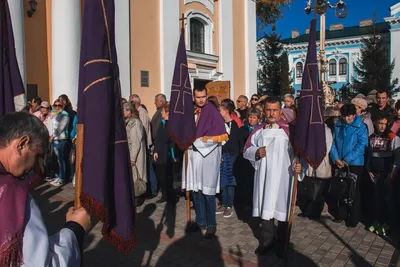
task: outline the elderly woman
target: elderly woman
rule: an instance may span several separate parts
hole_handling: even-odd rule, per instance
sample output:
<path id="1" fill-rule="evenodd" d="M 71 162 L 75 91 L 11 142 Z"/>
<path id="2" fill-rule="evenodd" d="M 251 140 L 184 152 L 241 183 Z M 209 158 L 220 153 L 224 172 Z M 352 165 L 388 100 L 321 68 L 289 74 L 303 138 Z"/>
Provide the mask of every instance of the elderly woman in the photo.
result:
<path id="1" fill-rule="evenodd" d="M 355 105 L 351 104 L 345 104 L 340 110 L 342 117 L 342 119 L 335 124 L 333 138 L 333 142 L 330 154 L 332 162 L 340 169 L 348 167 L 350 172 L 356 174 L 357 178 L 354 194 L 353 204 L 349 207 L 338 201 L 339 203 L 332 211 L 335 218 L 333 222 L 340 222 L 345 219 L 348 227 L 356 227 L 360 219 L 361 208 L 360 197 L 360 182 L 364 164 L 364 156 L 368 143 L 368 131 L 366 126 L 363 122 L 361 116 L 357 115 Z"/>
<path id="2" fill-rule="evenodd" d="M 135 185 L 137 186 L 137 182 L 136 182 L 138 178 L 142 180 L 147 183 L 146 154 L 146 136 L 143 125 L 139 118 L 139 111 L 130 103 L 128 102 L 123 105 L 123 110 L 126 126 L 129 148 L 130 155 L 132 168 L 133 177 Z M 137 197 L 146 192 L 141 192 L 135 197 Z M 138 188 L 136 188 L 134 192 L 138 193 Z"/>

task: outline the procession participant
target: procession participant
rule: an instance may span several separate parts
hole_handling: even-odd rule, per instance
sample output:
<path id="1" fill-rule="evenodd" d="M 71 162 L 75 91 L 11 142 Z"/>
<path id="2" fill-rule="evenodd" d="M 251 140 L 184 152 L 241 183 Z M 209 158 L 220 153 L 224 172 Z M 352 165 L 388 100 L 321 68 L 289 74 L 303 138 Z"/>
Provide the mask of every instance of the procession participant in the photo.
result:
<path id="1" fill-rule="evenodd" d="M 49 135 L 47 129 L 39 119 L 27 113 L 20 112 L 7 114 L 0 119 L 0 209 L 2 215 L 0 219 L 0 266 L 79 266 L 84 234 L 90 227 L 90 217 L 84 208 L 76 209 L 71 207 L 66 215 L 66 222 L 62 230 L 49 238 L 39 208 L 28 192 L 27 183 L 23 182 L 26 176 L 41 160 L 48 148 L 49 142 Z"/>
<path id="2" fill-rule="evenodd" d="M 281 118 L 282 112 L 280 101 L 274 97 L 268 97 L 265 103 L 266 123 L 259 126 L 253 130 L 244 148 L 244 157 L 250 161 L 255 168 L 254 183 L 253 206 L 253 216 L 262 218 L 262 229 L 263 241 L 261 245 L 258 249 L 258 254 L 266 254 L 274 245 L 275 236 L 274 232 L 274 219 L 278 220 L 277 245 L 277 255 L 280 259 L 284 257 L 285 245 L 289 216 L 294 172 L 300 173 L 301 169 L 301 163 L 294 163 L 295 157 L 289 138 L 289 125 Z"/>
<path id="3" fill-rule="evenodd" d="M 216 230 L 216 200 L 215 196 L 220 190 L 221 143 L 228 140 L 228 136 L 226 132 L 224 120 L 216 108 L 212 104 L 207 102 L 207 90 L 203 88 L 193 90 L 194 96 L 194 101 L 197 108 L 197 112 L 195 116 L 196 124 L 196 140 L 192 143 L 192 148 L 188 150 L 188 157 L 187 174 L 185 164 L 183 164 L 182 179 L 182 188 L 186 188 L 187 191 L 193 191 L 193 201 L 195 206 L 196 218 L 196 222 L 201 229 L 207 229 L 206 234 L 206 238 L 211 238 L 215 236 Z"/>
<path id="4" fill-rule="evenodd" d="M 225 99 L 219 106 L 219 111 L 225 122 L 226 131 L 229 137 L 228 141 L 223 143 L 222 150 L 222 159 L 220 171 L 220 175 L 221 177 L 220 182 L 222 201 L 221 206 L 217 209 L 216 214 L 222 214 L 226 218 L 230 218 L 233 214 L 233 205 L 235 193 L 236 182 L 236 178 L 234 172 L 234 168 L 235 162 L 239 152 L 239 128 L 237 124 L 230 115 L 234 113 L 234 106 L 233 102 L 229 99 Z"/>

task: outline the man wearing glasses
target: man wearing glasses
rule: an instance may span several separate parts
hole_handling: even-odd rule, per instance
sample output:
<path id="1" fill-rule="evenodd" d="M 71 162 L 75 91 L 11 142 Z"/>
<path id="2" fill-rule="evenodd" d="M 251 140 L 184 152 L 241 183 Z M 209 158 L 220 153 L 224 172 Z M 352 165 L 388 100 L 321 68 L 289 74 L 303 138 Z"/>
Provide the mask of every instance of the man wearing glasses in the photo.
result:
<path id="1" fill-rule="evenodd" d="M 236 105 L 237 107 L 236 111 L 240 114 L 240 118 L 243 122 L 244 118 L 245 120 L 247 115 L 247 110 L 248 98 L 246 96 L 242 95 L 240 95 L 236 101 Z"/>

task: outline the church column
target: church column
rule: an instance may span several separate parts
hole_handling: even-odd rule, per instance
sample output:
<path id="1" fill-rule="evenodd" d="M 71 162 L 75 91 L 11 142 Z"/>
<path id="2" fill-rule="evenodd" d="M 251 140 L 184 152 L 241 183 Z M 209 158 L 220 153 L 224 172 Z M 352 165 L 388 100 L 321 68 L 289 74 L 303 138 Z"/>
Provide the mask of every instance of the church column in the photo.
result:
<path id="1" fill-rule="evenodd" d="M 63 1 L 57 0 L 52 2 L 52 71 L 52 102 L 61 94 L 65 94 L 69 97 L 74 108 L 76 107 L 77 103 L 79 72 L 80 49 L 81 31 L 81 0 L 73 0 Z"/>
<path id="2" fill-rule="evenodd" d="M 244 14 L 245 20 L 245 55 L 246 85 L 246 89 L 245 93 L 249 98 L 253 94 L 257 93 L 257 69 L 258 65 L 257 52 L 256 13 L 256 4 L 255 0 L 245 0 L 245 9 L 244 7 L 245 16 Z"/>
<path id="3" fill-rule="evenodd" d="M 131 39 L 130 28 L 130 0 L 116 0 L 115 3 L 115 13 L 118 14 L 115 18 L 115 40 L 118 59 L 119 71 L 120 74 L 121 92 L 122 97 L 127 98 L 131 95 L 131 44 L 130 37 Z M 133 40 L 134 40 L 138 37 L 134 35 Z"/>
<path id="4" fill-rule="evenodd" d="M 23 0 L 11 0 L 13 1 L 8 1 L 10 13 L 13 29 L 15 45 L 16 55 L 20 72 L 25 89 L 26 91 L 26 72 L 25 49 L 24 26 L 24 17 Z"/>
<path id="5" fill-rule="evenodd" d="M 165 94 L 169 100 L 173 75 L 177 51 L 180 33 L 180 0 L 160 0 L 160 67 L 161 93 Z"/>

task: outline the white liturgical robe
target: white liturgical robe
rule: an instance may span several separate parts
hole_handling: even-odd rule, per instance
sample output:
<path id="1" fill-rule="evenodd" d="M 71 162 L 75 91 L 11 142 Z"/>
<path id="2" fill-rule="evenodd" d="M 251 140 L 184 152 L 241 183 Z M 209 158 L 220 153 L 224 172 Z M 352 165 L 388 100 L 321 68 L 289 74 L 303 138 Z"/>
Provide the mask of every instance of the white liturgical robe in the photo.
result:
<path id="1" fill-rule="evenodd" d="M 288 136 L 282 128 L 269 128 L 265 127 L 254 133 L 251 138 L 251 146 L 244 152 L 244 157 L 250 161 L 255 169 L 253 197 L 253 211 L 252 213 L 254 217 L 260 217 L 264 220 L 269 220 L 274 218 L 280 221 L 288 221 L 289 215 L 294 175 L 292 163 L 294 164 L 295 156 Z M 262 147 L 266 147 L 266 157 L 259 160 L 255 160 L 256 151 Z"/>
<path id="2" fill-rule="evenodd" d="M 28 196 L 25 214 L 25 227 L 23 241 L 23 260 L 24 264 L 20 267 L 26 267 L 30 266 L 35 267 L 45 267 L 49 266 L 66 267 L 77 267 L 81 265 L 80 256 L 80 252 L 78 243 L 74 233 L 70 229 L 64 228 L 60 231 L 49 238 L 48 236 L 46 228 L 42 221 L 40 210 L 34 200 L 29 196 Z"/>
<path id="3" fill-rule="evenodd" d="M 197 192 L 201 190 L 204 195 L 214 195 L 220 191 L 220 173 L 221 155 L 222 149 L 220 143 L 215 143 L 210 140 L 209 142 L 205 143 L 201 140 L 203 138 L 197 138 L 193 144 L 197 151 L 190 149 L 188 151 L 188 162 L 187 171 L 186 173 L 185 163 L 184 161 L 182 172 L 182 188 L 191 191 Z"/>

